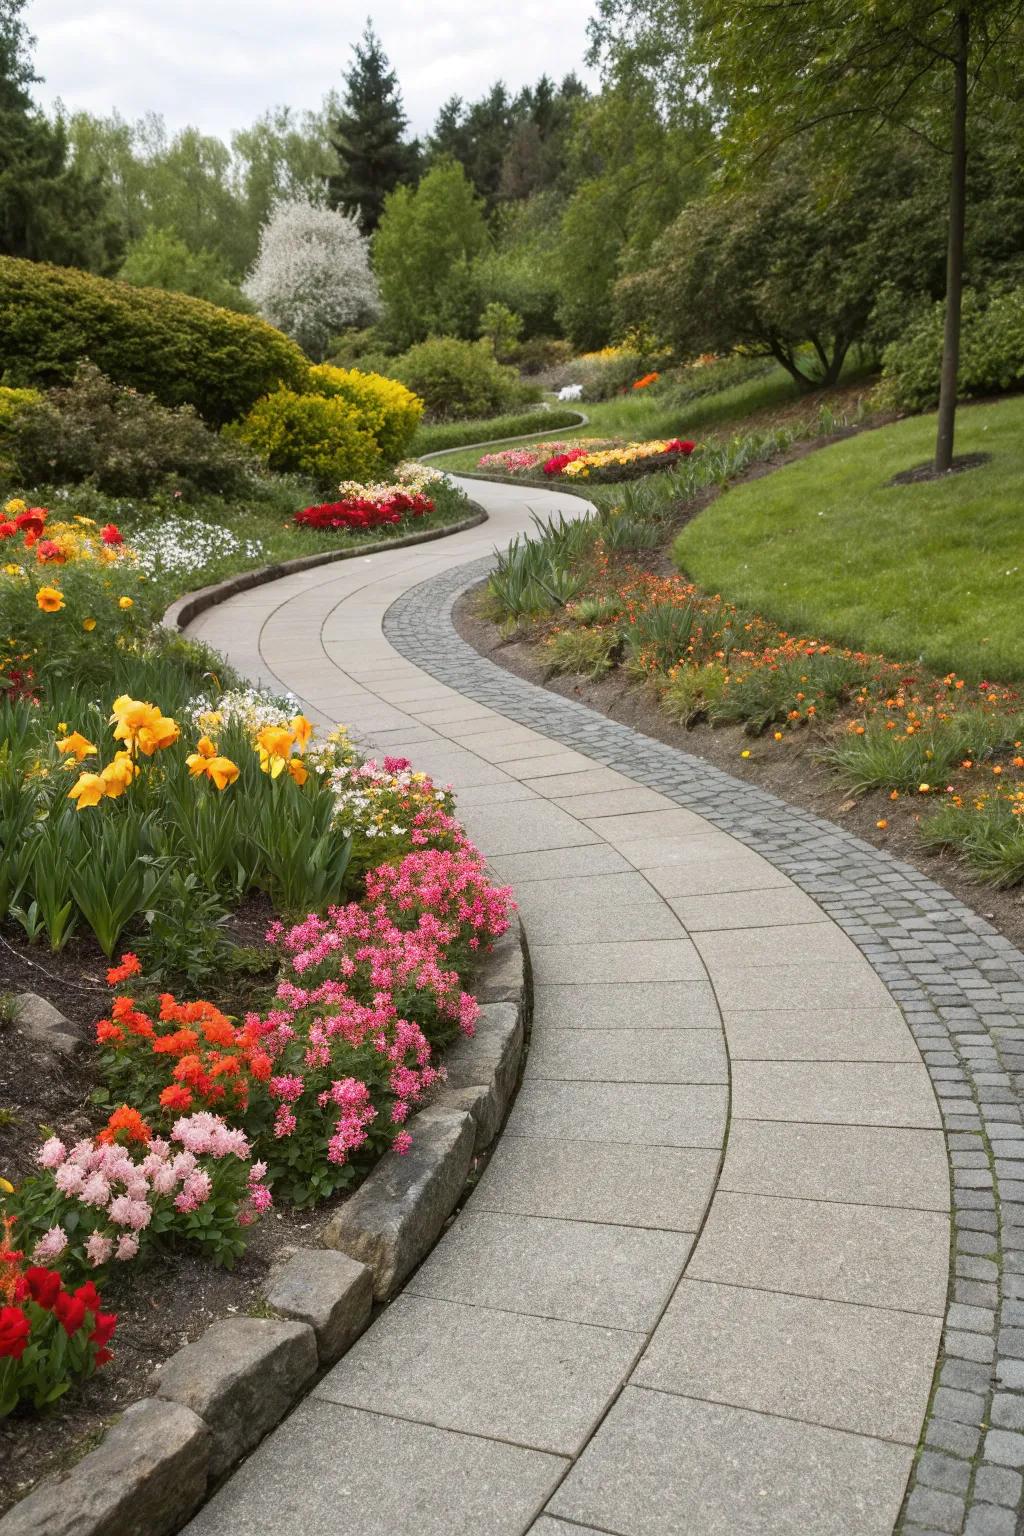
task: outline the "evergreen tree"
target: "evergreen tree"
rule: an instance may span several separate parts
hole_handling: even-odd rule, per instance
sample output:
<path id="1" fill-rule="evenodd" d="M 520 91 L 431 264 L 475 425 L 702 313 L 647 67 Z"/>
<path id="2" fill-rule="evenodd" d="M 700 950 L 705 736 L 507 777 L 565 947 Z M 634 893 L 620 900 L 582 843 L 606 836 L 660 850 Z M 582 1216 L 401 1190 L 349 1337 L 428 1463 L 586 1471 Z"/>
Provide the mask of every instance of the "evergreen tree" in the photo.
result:
<path id="1" fill-rule="evenodd" d="M 387 194 L 415 178 L 419 156 L 419 144 L 405 140 L 407 121 L 396 76 L 369 19 L 362 38 L 354 47 L 355 60 L 345 76 L 345 90 L 342 108 L 332 126 L 330 139 L 339 163 L 339 170 L 328 178 L 328 195 L 331 206 L 356 213 L 363 233 L 370 234 L 377 228 Z"/>
<path id="2" fill-rule="evenodd" d="M 28 89 L 38 78 L 33 74 L 30 52 L 33 41 L 20 18 L 26 0 L 0 0 L 0 253 L 109 273 L 117 264 L 123 243 L 120 228 L 109 212 L 109 200 L 102 174 L 87 175 L 69 161 L 67 134 L 62 123 L 52 124 L 34 108 Z"/>

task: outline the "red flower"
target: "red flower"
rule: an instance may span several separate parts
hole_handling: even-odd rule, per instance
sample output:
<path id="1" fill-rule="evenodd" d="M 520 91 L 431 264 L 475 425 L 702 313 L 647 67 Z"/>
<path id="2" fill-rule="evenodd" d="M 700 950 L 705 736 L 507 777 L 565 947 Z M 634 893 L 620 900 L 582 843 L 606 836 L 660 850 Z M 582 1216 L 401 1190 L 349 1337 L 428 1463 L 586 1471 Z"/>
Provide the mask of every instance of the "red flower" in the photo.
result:
<path id="1" fill-rule="evenodd" d="M 61 1279 L 58 1272 L 44 1267 L 32 1266 L 25 1271 L 25 1279 L 31 1299 L 47 1310 L 53 1309 L 61 1291 Z"/>
<path id="2" fill-rule="evenodd" d="M 97 1312 L 94 1327 L 89 1340 L 98 1345 L 102 1352 L 115 1332 L 118 1318 L 118 1314 Z"/>
<path id="3" fill-rule="evenodd" d="M 57 544 L 48 539 L 40 539 L 36 545 L 36 557 L 38 564 L 53 563 L 60 564 L 65 563 L 65 556 Z"/>
<path id="4" fill-rule="evenodd" d="M 16 528 L 26 535 L 26 543 L 31 544 L 42 534 L 47 515 L 46 510 L 41 508 L 29 508 L 17 515 L 14 520 Z"/>
<path id="5" fill-rule="evenodd" d="M 94 1312 L 99 1319 L 99 1309 L 101 1302 L 101 1297 L 93 1281 L 90 1280 L 82 1284 L 75 1290 L 74 1295 L 83 1302 L 87 1310 Z"/>
<path id="6" fill-rule="evenodd" d="M 28 1319 L 22 1309 L 15 1307 L 2 1307 L 0 1311 L 0 1358 L 5 1357 L 20 1359 L 27 1345 L 31 1327 Z"/>
<path id="7" fill-rule="evenodd" d="M 0 539 L 4 539 L 16 536 L 18 530 L 15 524 L 5 520 L 0 522 Z"/>
<path id="8" fill-rule="evenodd" d="M 104 543 L 110 546 L 115 546 L 123 544 L 123 536 L 115 524 L 107 524 L 101 530 L 101 538 Z"/>
<path id="9" fill-rule="evenodd" d="M 84 1321 L 87 1309 L 84 1301 L 74 1294 L 63 1291 L 57 1297 L 53 1310 L 68 1337 L 73 1336 L 81 1327 Z"/>

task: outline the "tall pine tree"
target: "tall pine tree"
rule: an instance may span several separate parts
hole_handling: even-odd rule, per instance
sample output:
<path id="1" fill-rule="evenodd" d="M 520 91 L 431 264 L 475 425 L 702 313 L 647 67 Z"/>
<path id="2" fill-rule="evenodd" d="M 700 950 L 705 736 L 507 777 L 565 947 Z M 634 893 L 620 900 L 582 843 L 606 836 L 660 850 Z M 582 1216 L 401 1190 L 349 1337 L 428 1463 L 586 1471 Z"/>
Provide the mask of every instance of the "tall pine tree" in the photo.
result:
<path id="1" fill-rule="evenodd" d="M 339 163 L 339 170 L 328 178 L 328 196 L 331 206 L 356 213 L 363 233 L 370 234 L 377 228 L 386 196 L 399 185 L 414 180 L 418 168 L 419 145 L 405 140 L 407 121 L 396 74 L 392 69 L 369 18 L 361 41 L 354 46 L 355 59 L 346 74 L 342 109 L 332 125 L 330 139 Z"/>
<path id="2" fill-rule="evenodd" d="M 108 193 L 101 174 L 85 175 L 69 159 L 66 133 L 61 123 L 54 124 L 34 108 L 28 88 L 37 81 L 29 56 L 33 41 L 20 17 L 26 0 L 0 0 L 0 254 L 84 267 L 103 273 L 116 268 L 123 246 L 120 227 L 109 211 Z"/>

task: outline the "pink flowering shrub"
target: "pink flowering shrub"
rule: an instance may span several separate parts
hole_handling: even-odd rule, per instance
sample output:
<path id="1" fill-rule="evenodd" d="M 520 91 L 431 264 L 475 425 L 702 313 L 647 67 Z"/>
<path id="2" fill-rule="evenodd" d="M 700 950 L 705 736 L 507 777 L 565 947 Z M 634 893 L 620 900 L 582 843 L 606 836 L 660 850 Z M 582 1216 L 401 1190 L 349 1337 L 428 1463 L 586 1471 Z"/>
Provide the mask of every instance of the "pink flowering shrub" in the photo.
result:
<path id="1" fill-rule="evenodd" d="M 18 1242 L 37 1264 L 51 1264 L 72 1277 L 102 1270 L 110 1263 L 124 1264 L 151 1250 L 187 1244 L 204 1252 L 213 1262 L 231 1267 L 245 1249 L 241 1229 L 272 1204 L 263 1163 L 250 1163 L 250 1143 L 240 1128 L 230 1128 L 222 1118 L 204 1111 L 175 1121 L 169 1140 L 155 1135 L 135 1151 L 114 1141 L 84 1138 L 69 1148 L 55 1135 L 45 1142 L 37 1155 L 41 1173 L 24 1181 L 8 1202 Z"/>
<path id="2" fill-rule="evenodd" d="M 274 1063 L 268 1086 L 273 1115 L 269 1125 L 255 1100 L 245 1120 L 266 1147 L 269 1177 L 275 1191 L 296 1205 L 308 1205 L 352 1183 L 358 1166 L 390 1146 L 402 1153 L 411 1144 L 405 1123 L 428 1089 L 444 1075 L 434 1053 L 460 1032 L 473 1033 L 479 1007 L 460 979 L 509 924 L 510 891 L 488 886 L 481 857 L 459 831 L 459 850 L 430 849 L 408 855 L 396 866 L 382 865 L 367 878 L 365 902 L 330 909 L 326 918 L 313 914 L 289 930 L 274 924 L 270 936 L 283 950 L 284 968 L 273 1010 L 245 1021 L 260 1028 L 262 1046 Z"/>

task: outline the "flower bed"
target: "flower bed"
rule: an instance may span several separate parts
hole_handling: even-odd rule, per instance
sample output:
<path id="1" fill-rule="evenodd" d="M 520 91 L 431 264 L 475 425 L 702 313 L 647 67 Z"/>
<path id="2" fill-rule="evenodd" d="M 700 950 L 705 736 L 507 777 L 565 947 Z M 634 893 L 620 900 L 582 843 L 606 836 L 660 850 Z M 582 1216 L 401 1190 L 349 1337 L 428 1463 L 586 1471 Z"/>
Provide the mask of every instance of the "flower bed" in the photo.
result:
<path id="1" fill-rule="evenodd" d="M 366 529 L 420 518 L 434 511 L 436 502 L 426 492 L 426 487 L 432 488 L 445 481 L 443 473 L 418 464 L 409 463 L 398 465 L 395 482 L 366 485 L 351 481 L 340 484 L 341 500 L 308 507 L 294 515 L 298 526 L 317 529 Z"/>
<path id="2" fill-rule="evenodd" d="M 541 475 L 547 479 L 588 480 L 596 483 L 626 480 L 671 467 L 694 452 L 697 445 L 692 441 L 675 438 L 631 443 L 591 439 L 541 444 L 483 455 L 476 466 L 481 470 L 534 478 Z"/>
<path id="3" fill-rule="evenodd" d="M 342 726 L 320 737 L 293 702 L 240 686 L 220 659 L 182 640 L 151 634 L 140 614 L 147 570 L 119 530 L 10 503 L 1 530 L 12 556 L 2 574 L 8 686 L 0 697 L 0 922 L 9 969 L 23 955 L 34 985 L 58 999 L 90 992 L 97 969 L 106 968 L 111 1001 L 95 1011 L 94 1041 L 76 1063 L 73 1097 L 18 1036 L 2 1038 L 21 1076 L 0 1076 L 5 1099 L 33 1108 L 6 1138 L 0 1193 L 0 1414 L 30 1414 L 64 1396 L 84 1385 L 103 1366 L 117 1372 L 110 1345 L 119 1312 L 166 1293 L 161 1276 L 186 1264 L 231 1268 L 242 1260 L 253 1225 L 270 1207 L 310 1213 L 353 1187 L 383 1151 L 410 1148 L 414 1110 L 444 1074 L 442 1051 L 477 1019 L 471 984 L 482 956 L 509 924 L 510 893 L 493 887 L 454 813 L 453 796 L 403 759 L 362 760 Z M 262 914 L 263 943 L 238 944 Z M 29 1126 L 52 1127 L 36 1151 Z"/>

